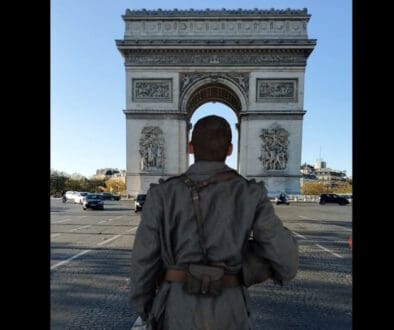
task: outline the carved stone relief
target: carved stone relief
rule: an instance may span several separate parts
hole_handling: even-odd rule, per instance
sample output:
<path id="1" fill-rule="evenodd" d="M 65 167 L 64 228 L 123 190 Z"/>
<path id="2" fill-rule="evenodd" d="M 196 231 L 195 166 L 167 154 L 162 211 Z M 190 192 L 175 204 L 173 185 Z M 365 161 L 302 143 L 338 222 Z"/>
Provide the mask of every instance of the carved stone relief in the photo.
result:
<path id="1" fill-rule="evenodd" d="M 270 102 L 274 101 L 276 102 L 280 101 L 291 102 L 297 102 L 297 79 L 257 79 L 257 83 L 256 85 L 257 89 L 256 94 L 256 102 Z"/>
<path id="2" fill-rule="evenodd" d="M 154 171 L 158 169 L 164 169 L 165 165 L 165 141 L 162 130 L 158 127 L 151 126 L 143 127 L 139 144 L 140 147 L 139 152 L 141 157 L 140 160 L 140 166 L 141 170 L 148 171 Z"/>
<path id="3" fill-rule="evenodd" d="M 231 107 L 234 111 L 239 112 L 243 109 L 242 108 L 240 101 L 234 92 L 225 86 L 210 85 L 206 85 L 197 90 L 190 99 L 187 104 L 188 111 L 193 111 L 201 105 L 206 102 L 213 101 L 221 101 Z"/>
<path id="4" fill-rule="evenodd" d="M 228 79 L 238 86 L 244 94 L 246 98 L 248 97 L 249 85 L 249 73 L 241 73 L 213 73 L 209 74 L 205 73 L 180 73 L 180 88 L 181 94 L 191 85 L 198 80 L 204 79 L 209 77 L 214 78 L 220 77 Z"/>
<path id="5" fill-rule="evenodd" d="M 133 79 L 132 82 L 133 94 L 132 92 L 134 102 L 168 102 L 172 102 L 172 79 Z"/>
<path id="6" fill-rule="evenodd" d="M 235 36 L 240 37 L 246 37 L 250 38 L 254 35 L 258 38 L 272 36 L 276 37 L 281 35 L 297 37 L 306 37 L 306 32 L 303 28 L 303 23 L 307 20 L 278 20 L 266 19 L 252 20 L 206 19 L 200 20 L 167 20 L 133 21 L 126 27 L 126 35 L 136 37 L 199 37 L 208 35 L 219 36 L 226 38 L 231 38 Z"/>
<path id="7" fill-rule="evenodd" d="M 258 159 L 262 162 L 263 168 L 266 170 L 282 170 L 286 169 L 287 164 L 288 160 L 288 146 L 289 142 L 288 138 L 289 134 L 285 129 L 278 126 L 274 124 L 271 128 L 266 129 L 262 129 L 262 134 L 259 136 L 262 140 L 262 150 L 261 155 Z"/>
<path id="8" fill-rule="evenodd" d="M 212 54 L 208 52 L 190 51 L 177 52 L 177 51 L 158 52 L 144 51 L 134 51 L 126 55 L 125 66 L 186 66 L 190 65 L 197 66 L 252 66 L 256 65 L 273 66 L 281 65 L 286 66 L 305 66 L 307 55 L 304 53 L 295 53 L 283 54 L 277 53 L 269 54 L 256 51 L 252 52 L 244 51 Z"/>

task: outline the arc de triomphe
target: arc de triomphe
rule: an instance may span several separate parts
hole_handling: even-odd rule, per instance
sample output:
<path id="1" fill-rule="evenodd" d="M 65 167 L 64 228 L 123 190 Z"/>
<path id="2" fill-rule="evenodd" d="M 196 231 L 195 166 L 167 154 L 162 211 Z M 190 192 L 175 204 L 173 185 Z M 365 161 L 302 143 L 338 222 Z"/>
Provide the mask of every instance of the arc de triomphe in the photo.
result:
<path id="1" fill-rule="evenodd" d="M 239 143 L 238 148 L 238 169 L 244 177 L 264 180 L 271 195 L 284 191 L 290 194 L 299 194 L 302 132 L 303 117 L 306 112 L 303 108 L 305 70 L 307 59 L 316 44 L 316 39 L 308 39 L 307 26 L 310 16 L 306 10 L 224 10 L 127 10 L 123 18 L 125 25 L 124 39 L 116 41 L 117 48 L 125 58 L 126 80 L 126 107 L 127 191 L 131 195 L 147 191 L 151 182 L 181 173 L 188 168 L 187 142 L 191 116 L 198 107 L 205 103 L 214 101 L 224 103 L 232 109 L 238 118 Z"/>

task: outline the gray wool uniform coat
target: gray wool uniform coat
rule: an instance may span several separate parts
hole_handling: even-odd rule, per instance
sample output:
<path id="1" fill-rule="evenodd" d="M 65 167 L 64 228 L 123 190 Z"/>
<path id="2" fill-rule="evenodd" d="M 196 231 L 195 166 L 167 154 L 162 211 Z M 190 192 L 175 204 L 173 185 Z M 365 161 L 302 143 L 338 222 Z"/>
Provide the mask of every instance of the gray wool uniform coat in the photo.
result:
<path id="1" fill-rule="evenodd" d="M 163 183 L 151 186 L 148 192 L 142 213 L 141 222 L 136 234 L 132 256 L 131 281 L 131 303 L 135 311 L 149 324 L 153 321 L 161 320 L 161 329 L 180 330 L 202 329 L 207 330 L 242 330 L 251 328 L 249 316 L 249 297 L 247 289 L 243 286 L 223 289 L 222 295 L 215 297 L 196 295 L 190 295 L 183 290 L 183 284 L 163 282 L 157 291 L 156 284 L 165 268 L 186 269 L 188 264 L 202 262 L 202 254 L 193 209 L 191 193 L 187 186 L 176 177 Z M 242 251 L 245 243 L 253 230 L 255 240 L 259 243 L 259 255 L 271 260 L 274 269 L 284 280 L 294 278 L 298 268 L 298 249 L 297 242 L 275 214 L 263 182 L 248 181 L 242 177 L 237 177 L 227 181 L 209 185 L 200 192 L 200 203 L 202 211 L 208 258 L 211 264 L 223 266 L 228 273 L 240 273 L 242 264 Z M 222 162 L 200 161 L 190 166 L 186 173 L 194 181 L 202 180 L 221 172 L 231 170 Z"/>

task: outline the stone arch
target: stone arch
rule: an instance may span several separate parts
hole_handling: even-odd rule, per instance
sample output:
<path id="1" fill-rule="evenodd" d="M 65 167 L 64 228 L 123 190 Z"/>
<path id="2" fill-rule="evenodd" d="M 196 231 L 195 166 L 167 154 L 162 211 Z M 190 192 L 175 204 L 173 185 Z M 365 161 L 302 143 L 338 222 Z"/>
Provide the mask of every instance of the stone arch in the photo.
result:
<path id="1" fill-rule="evenodd" d="M 180 111 L 185 112 L 186 110 L 188 121 L 190 119 L 196 109 L 203 104 L 209 102 L 222 102 L 233 110 L 239 119 L 241 111 L 247 111 L 247 98 L 245 94 L 238 86 L 228 79 L 219 75 L 212 77 L 207 77 L 200 79 L 189 86 L 180 97 Z"/>
<path id="2" fill-rule="evenodd" d="M 264 180 L 270 196 L 283 191 L 289 194 L 299 194 L 300 184 L 301 147 L 303 117 L 306 112 L 303 108 L 304 80 L 307 59 L 316 45 L 316 39 L 308 39 L 307 26 L 310 16 L 306 9 L 266 10 L 209 10 L 127 10 L 122 17 L 125 23 L 124 38 L 115 42 L 123 57 L 126 73 L 126 116 L 127 190 L 130 195 L 148 191 L 150 184 L 162 178 L 178 175 L 186 170 L 188 165 L 187 140 L 191 117 L 196 109 L 203 104 L 211 101 L 223 103 L 231 108 L 238 118 L 238 171 L 248 179 Z M 163 135 L 154 143 L 145 145 L 146 132 L 160 129 Z M 157 157 L 149 162 L 149 153 Z"/>

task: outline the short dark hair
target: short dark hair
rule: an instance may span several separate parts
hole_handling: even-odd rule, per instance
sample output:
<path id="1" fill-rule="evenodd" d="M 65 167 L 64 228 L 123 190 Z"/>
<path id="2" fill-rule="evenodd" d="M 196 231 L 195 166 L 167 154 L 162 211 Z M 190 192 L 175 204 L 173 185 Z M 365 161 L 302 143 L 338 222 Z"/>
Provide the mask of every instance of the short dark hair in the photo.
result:
<path id="1" fill-rule="evenodd" d="M 201 118 L 197 122 L 193 130 L 191 143 L 193 146 L 195 161 L 203 160 L 212 161 L 224 161 L 228 153 L 228 149 L 231 144 L 232 134 L 230 124 L 223 118 L 218 116 L 212 115 Z"/>

